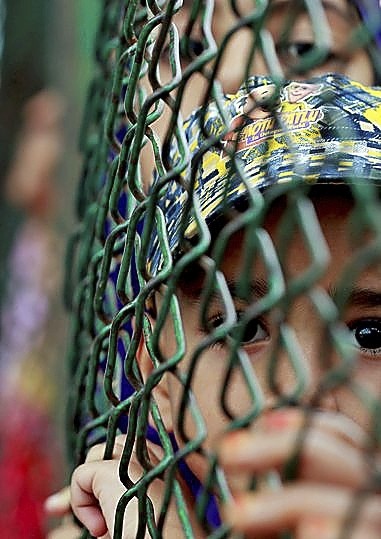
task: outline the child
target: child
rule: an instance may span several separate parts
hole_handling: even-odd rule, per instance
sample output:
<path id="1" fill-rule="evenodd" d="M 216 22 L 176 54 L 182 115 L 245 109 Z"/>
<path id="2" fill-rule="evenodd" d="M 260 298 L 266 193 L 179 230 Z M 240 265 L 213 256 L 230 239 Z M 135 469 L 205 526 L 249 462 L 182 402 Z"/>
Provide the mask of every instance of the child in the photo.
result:
<path id="1" fill-rule="evenodd" d="M 380 457 L 375 414 L 381 387 L 381 310 L 378 185 L 381 179 L 381 124 L 367 120 L 367 109 L 380 109 L 381 91 L 356 84 L 339 75 L 329 75 L 311 81 L 321 89 L 306 96 L 303 116 L 287 107 L 287 83 L 280 88 L 273 102 L 274 120 L 251 118 L 239 127 L 239 141 L 246 140 L 244 150 L 221 152 L 221 142 L 240 111 L 243 94 L 270 81 L 255 76 L 236 94 L 195 112 L 185 124 L 185 133 L 192 151 L 194 176 L 185 167 L 182 180 L 169 181 L 164 191 L 156 192 L 165 218 L 169 250 L 154 236 L 149 255 L 149 272 L 160 282 L 172 253 L 175 263 L 169 276 L 156 292 L 148 310 L 154 337 L 139 346 L 136 363 L 147 388 L 151 387 L 151 434 L 144 461 L 139 438 L 134 451 L 117 437 L 112 460 L 103 460 L 104 445 L 95 446 L 73 474 L 71 492 L 72 510 L 94 536 L 135 538 L 139 523 L 144 527 L 146 505 L 132 496 L 126 508 L 123 531 L 113 532 L 117 503 L 126 490 L 119 477 L 145 491 L 146 480 L 157 526 L 163 524 L 161 537 L 204 537 L 223 522 L 247 537 L 274 538 L 289 530 L 302 539 L 334 539 L 348 526 L 354 539 L 376 539 L 381 533 L 381 507 L 377 471 Z M 160 512 L 174 460 L 169 457 L 163 434 L 152 436 L 152 426 L 158 431 L 158 411 L 177 459 L 175 484 L 185 502 L 188 519 L 178 512 L 174 500 Z M 209 506 L 202 525 L 195 516 L 195 508 L 216 456 L 220 467 L 209 490 Z M 172 159 L 175 165 L 181 162 L 175 144 Z M 229 119 L 226 125 L 220 118 L 221 105 Z M 181 313 L 181 327 L 172 312 L 178 308 Z M 188 198 L 194 211 L 187 212 Z M 185 522 L 192 528 L 187 536 Z M 351 220 L 356 212 L 356 228 Z"/>
<path id="2" fill-rule="evenodd" d="M 252 62 L 248 65 L 255 34 L 252 27 L 240 24 L 238 15 L 247 16 L 253 13 L 255 4 L 259 11 L 263 7 L 251 0 L 240 0 L 237 4 L 238 14 L 233 11 L 231 2 L 214 1 L 212 28 L 214 38 L 219 49 L 228 35 L 217 76 L 224 93 L 235 93 L 248 72 L 259 75 L 272 74 L 279 74 L 279 70 L 283 70 L 285 78 L 303 79 L 330 72 L 338 72 L 367 85 L 374 85 L 378 79 L 377 73 L 367 47 L 361 46 L 355 38 L 355 34 L 360 35 L 360 27 L 364 21 L 355 6 L 364 4 L 363 12 L 367 3 L 368 17 L 376 27 L 381 27 L 381 23 L 377 23 L 377 12 L 381 16 L 381 11 L 376 0 L 368 2 L 345 0 L 330 0 L 321 3 L 322 13 L 319 9 L 312 14 L 319 17 L 319 36 L 311 21 L 312 15 L 307 11 L 305 2 L 296 2 L 292 0 L 272 0 L 269 4 L 263 23 L 267 32 L 266 50 L 274 50 L 275 61 L 268 63 L 261 53 L 257 42 Z M 204 76 L 205 68 L 200 72 L 196 71 L 185 86 L 181 109 L 183 119 L 202 103 L 208 84 L 208 79 Z M 202 37 L 201 18 L 201 7 L 199 7 L 198 19 L 189 37 L 189 56 L 180 55 L 183 71 L 204 50 L 205 42 Z M 307 54 L 312 52 L 323 30 L 331 40 L 326 58 L 312 69 L 298 69 Z M 185 0 L 183 6 L 173 18 L 181 38 L 187 34 L 187 28 L 191 15 L 192 2 Z M 162 86 L 173 79 L 173 72 L 170 64 L 168 51 L 162 55 L 159 67 Z M 150 151 L 146 148 L 142 156 L 143 177 L 151 179 L 154 162 Z M 163 114 L 153 127 L 160 139 L 164 140 L 169 114 Z M 320 6 L 320 2 L 315 1 L 315 10 Z M 380 51 L 376 49 L 375 57 L 379 57 Z M 148 92 L 152 94 L 153 90 L 148 84 Z M 212 68 L 213 61 L 207 65 Z"/>
<path id="3" fill-rule="evenodd" d="M 360 47 L 348 48 L 347 40 L 360 21 L 352 2 L 344 0 L 331 0 L 322 4 L 333 36 L 330 53 L 326 60 L 314 72 L 319 73 L 331 70 L 337 70 L 350 75 L 355 79 L 364 83 L 374 83 L 375 75 L 368 53 Z M 293 3 L 285 0 L 274 0 L 266 18 L 266 26 L 274 40 L 280 63 L 284 71 L 288 74 L 315 42 L 316 37 L 311 25 L 310 16 L 303 7 L 293 21 L 293 27 L 286 43 L 280 39 L 286 25 L 285 18 Z M 245 61 L 252 38 L 252 29 L 243 28 L 234 34 L 223 56 L 221 69 L 219 75 L 224 91 L 234 91 L 241 80 Z M 238 19 L 234 16 L 229 1 L 229 8 L 222 2 L 215 2 L 213 18 L 213 33 L 218 46 L 230 28 Z M 201 75 L 196 74 L 188 81 L 181 111 L 186 114 L 200 103 L 200 96 L 204 94 L 205 82 Z M 190 2 L 185 1 L 175 20 L 182 36 L 190 13 Z M 161 69 L 162 81 L 172 79 L 172 72 L 168 61 L 163 54 Z M 268 71 L 261 58 L 256 55 L 251 72 L 264 73 Z M 201 39 L 196 30 L 192 35 L 192 46 L 195 54 L 202 48 Z M 253 0 L 243 0 L 237 4 L 242 13 L 246 13 L 253 8 Z M 143 164 L 143 176 L 151 178 L 152 160 L 147 158 Z M 166 122 L 160 127 L 156 121 L 154 128 L 162 136 Z M 240 61 L 236 61 L 238 47 L 240 51 Z M 299 74 L 302 78 L 306 74 Z"/>

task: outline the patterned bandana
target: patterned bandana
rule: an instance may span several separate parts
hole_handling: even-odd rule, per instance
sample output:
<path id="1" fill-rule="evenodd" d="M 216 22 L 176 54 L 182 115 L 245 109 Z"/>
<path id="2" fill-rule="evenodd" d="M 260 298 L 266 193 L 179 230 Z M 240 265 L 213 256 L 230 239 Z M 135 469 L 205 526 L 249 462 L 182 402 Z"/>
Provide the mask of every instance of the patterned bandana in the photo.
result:
<path id="1" fill-rule="evenodd" d="M 251 77 L 235 95 L 218 96 L 205 107 L 198 108 L 183 124 L 188 152 L 184 152 L 184 140 L 179 138 L 172 145 L 171 162 L 179 174 L 157 190 L 158 205 L 164 214 L 169 247 L 172 255 L 178 253 L 182 239 L 190 240 L 198 235 L 199 227 L 194 208 L 198 208 L 198 215 L 210 226 L 227 208 L 241 210 L 249 203 L 253 189 L 263 191 L 271 186 L 289 182 L 320 183 L 360 183 L 364 181 L 375 183 L 381 182 L 381 88 L 368 88 L 341 75 L 330 74 L 307 81 L 285 81 L 280 85 L 268 77 Z M 148 269 L 155 276 L 163 265 L 164 260 L 158 237 L 155 231 L 149 252 Z M 153 187 L 159 184 L 159 177 Z"/>

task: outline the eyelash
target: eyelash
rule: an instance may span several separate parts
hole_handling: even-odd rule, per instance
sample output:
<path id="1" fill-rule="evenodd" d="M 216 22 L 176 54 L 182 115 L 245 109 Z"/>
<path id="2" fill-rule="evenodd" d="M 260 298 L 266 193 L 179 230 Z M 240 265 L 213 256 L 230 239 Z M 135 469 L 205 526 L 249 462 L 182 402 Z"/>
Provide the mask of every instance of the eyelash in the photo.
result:
<path id="1" fill-rule="evenodd" d="M 265 321 L 262 317 L 258 317 L 248 321 L 245 328 L 243 337 L 245 333 L 252 324 L 256 324 L 256 329 L 260 328 L 259 329 L 266 334 L 260 337 L 255 340 L 254 339 L 246 340 L 242 340 L 241 345 L 244 346 L 248 346 L 262 341 L 266 341 L 270 339 L 269 331 L 267 325 Z M 212 331 L 217 328 L 224 323 L 224 319 L 223 315 L 219 313 L 209 319 L 208 324 Z M 212 348 L 220 348 L 224 344 L 222 340 L 217 340 L 209 346 Z M 238 322 L 244 311 L 237 311 L 237 316 Z M 203 334 L 210 334 L 210 332 L 202 330 Z"/>
<path id="2" fill-rule="evenodd" d="M 296 39 L 286 43 L 276 44 L 276 49 L 278 56 L 284 60 L 287 63 L 291 64 L 296 63 L 303 59 L 304 56 L 311 51 L 314 46 L 314 42 L 309 42 Z M 346 61 L 346 56 L 344 52 L 340 53 L 334 50 L 328 52 L 327 56 L 324 60 L 323 64 L 328 64 L 334 62 L 342 62 Z"/>
<path id="3" fill-rule="evenodd" d="M 347 326 L 352 335 L 352 340 L 353 346 L 357 348 L 362 354 L 370 360 L 376 361 L 381 358 L 381 318 L 375 317 L 361 318 L 353 320 L 347 323 Z M 262 316 L 248 321 L 244 331 L 243 337 L 245 337 L 245 333 L 254 331 L 255 335 L 249 339 L 242 339 L 241 346 L 249 346 L 262 341 L 270 340 L 269 328 Z M 224 323 L 225 319 L 222 313 L 217 313 L 208 320 L 208 324 L 210 331 L 204 329 L 200 330 L 206 335 L 209 335 L 216 329 Z M 221 348 L 224 344 L 223 340 L 217 340 L 210 345 L 211 348 Z M 245 311 L 236 311 L 238 322 Z M 265 333 L 257 337 L 258 330 Z M 364 338 L 372 342 L 365 342 L 368 346 L 364 346 Z M 373 343 L 379 346 L 373 347 Z"/>

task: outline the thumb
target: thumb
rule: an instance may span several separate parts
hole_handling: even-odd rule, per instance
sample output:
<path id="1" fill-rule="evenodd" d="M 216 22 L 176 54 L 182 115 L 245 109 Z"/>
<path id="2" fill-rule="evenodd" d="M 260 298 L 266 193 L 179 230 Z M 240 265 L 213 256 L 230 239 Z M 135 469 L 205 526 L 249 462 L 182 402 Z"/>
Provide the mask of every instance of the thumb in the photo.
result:
<path id="1" fill-rule="evenodd" d="M 70 487 L 66 487 L 51 495 L 45 500 L 44 507 L 45 511 L 48 516 L 61 517 L 71 512 L 70 499 Z"/>

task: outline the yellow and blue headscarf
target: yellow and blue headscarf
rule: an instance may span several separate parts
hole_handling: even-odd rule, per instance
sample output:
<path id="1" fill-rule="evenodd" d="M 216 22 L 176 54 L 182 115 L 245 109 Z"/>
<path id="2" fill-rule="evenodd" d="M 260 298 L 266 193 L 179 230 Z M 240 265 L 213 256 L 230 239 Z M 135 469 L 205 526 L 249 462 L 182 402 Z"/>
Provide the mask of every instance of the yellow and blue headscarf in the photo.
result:
<path id="1" fill-rule="evenodd" d="M 278 85 L 269 77 L 252 77 L 233 95 L 222 96 L 195 111 L 183 124 L 188 152 L 184 152 L 184 140 L 176 140 L 173 145 L 170 162 L 180 171 L 176 178 L 169 181 L 160 191 L 157 205 L 164 214 L 168 244 L 172 254 L 178 253 L 182 239 L 190 240 L 198 235 L 198 226 L 193 212 L 188 209 L 196 202 L 202 217 L 209 226 L 227 208 L 241 208 L 243 201 L 249 199 L 250 190 L 257 189 L 263 191 L 271 186 L 294 181 L 312 183 L 356 183 L 381 181 L 381 88 L 370 88 L 337 74 L 329 74 L 307 81 L 286 81 Z M 155 276 L 164 264 L 158 236 L 155 232 L 149 254 L 148 269 Z"/>

